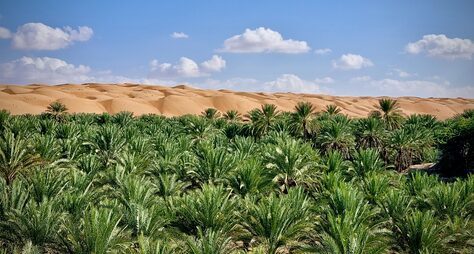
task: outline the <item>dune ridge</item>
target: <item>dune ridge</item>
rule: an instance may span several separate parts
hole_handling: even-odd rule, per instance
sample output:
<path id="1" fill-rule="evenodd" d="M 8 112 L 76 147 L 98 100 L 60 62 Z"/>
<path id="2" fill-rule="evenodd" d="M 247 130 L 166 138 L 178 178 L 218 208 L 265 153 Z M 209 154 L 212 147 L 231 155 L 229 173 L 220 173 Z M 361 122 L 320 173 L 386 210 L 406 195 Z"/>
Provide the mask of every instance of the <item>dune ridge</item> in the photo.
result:
<path id="1" fill-rule="evenodd" d="M 323 110 L 326 105 L 334 104 L 340 107 L 343 113 L 351 117 L 364 117 L 375 108 L 374 106 L 381 97 L 335 96 L 316 94 L 241 92 L 226 90 L 207 90 L 194 88 L 184 85 L 180 85 L 172 87 L 153 85 L 129 84 L 104 84 L 89 83 L 85 84 L 40 85 L 36 84 L 24 86 L 14 85 L 0 85 L 0 109 L 5 109 L 16 115 L 21 114 L 41 114 L 51 102 L 58 101 L 65 104 L 71 113 L 85 112 L 90 113 L 100 113 L 107 112 L 113 114 L 122 111 L 129 111 L 137 115 L 153 113 L 168 116 L 177 116 L 187 114 L 200 114 L 204 109 L 212 107 L 224 112 L 231 109 L 237 110 L 243 114 L 254 108 L 266 103 L 275 104 L 281 111 L 292 111 L 298 101 L 307 101 L 313 103 L 318 111 Z M 440 119 L 446 119 L 467 109 L 474 109 L 474 99 L 456 98 L 434 98 L 398 97 L 397 99 L 403 112 L 408 115 L 413 114 L 431 114 Z"/>

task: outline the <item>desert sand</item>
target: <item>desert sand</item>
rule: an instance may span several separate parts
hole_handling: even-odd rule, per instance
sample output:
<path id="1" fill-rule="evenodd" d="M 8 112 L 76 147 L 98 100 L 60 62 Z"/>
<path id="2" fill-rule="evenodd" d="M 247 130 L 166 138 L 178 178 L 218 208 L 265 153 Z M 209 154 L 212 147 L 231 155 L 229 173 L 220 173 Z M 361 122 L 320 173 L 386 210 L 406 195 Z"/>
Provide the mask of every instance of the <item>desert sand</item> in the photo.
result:
<path id="1" fill-rule="evenodd" d="M 375 105 L 380 97 L 363 97 L 335 96 L 316 94 L 275 93 L 241 92 L 226 90 L 208 90 L 198 89 L 183 85 L 172 87 L 152 85 L 124 84 L 67 84 L 51 86 L 47 85 L 29 85 L 25 86 L 13 85 L 0 85 L 0 109 L 5 109 L 14 114 L 39 114 L 45 111 L 50 102 L 58 101 L 66 105 L 70 113 L 86 112 L 91 113 L 100 113 L 107 112 L 113 114 L 122 111 L 132 112 L 136 115 L 149 114 L 159 114 L 167 116 L 177 116 L 187 114 L 200 114 L 204 109 L 212 107 L 222 112 L 233 109 L 237 110 L 243 114 L 254 108 L 266 103 L 275 104 L 281 111 L 292 111 L 298 101 L 307 101 L 313 103 L 319 111 L 329 104 L 334 104 L 340 107 L 343 113 L 351 117 L 365 117 L 371 111 L 375 109 Z M 454 98 L 434 98 L 398 97 L 397 99 L 403 112 L 407 115 L 414 114 L 431 114 L 440 119 L 446 119 L 465 110 L 474 108 L 474 99 Z"/>

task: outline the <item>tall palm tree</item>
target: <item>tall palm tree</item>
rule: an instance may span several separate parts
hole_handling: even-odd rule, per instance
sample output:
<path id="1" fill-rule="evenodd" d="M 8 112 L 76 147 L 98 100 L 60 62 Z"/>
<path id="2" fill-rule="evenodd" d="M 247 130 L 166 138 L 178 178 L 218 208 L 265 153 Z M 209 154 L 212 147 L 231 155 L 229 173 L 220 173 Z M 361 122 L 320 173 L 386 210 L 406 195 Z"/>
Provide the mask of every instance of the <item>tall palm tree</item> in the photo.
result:
<path id="1" fill-rule="evenodd" d="M 381 111 L 382 115 L 382 119 L 388 128 L 392 130 L 400 127 L 401 126 L 401 122 L 403 119 L 402 113 L 400 109 L 399 105 L 397 101 L 389 98 L 383 98 L 378 101 L 378 105 L 375 105 L 376 108 Z"/>
<path id="2" fill-rule="evenodd" d="M 63 120 L 66 113 L 68 109 L 65 105 L 57 101 L 55 101 L 48 105 L 46 112 L 46 113 L 50 115 L 55 119 L 59 121 Z"/>
<path id="3" fill-rule="evenodd" d="M 219 118 L 221 114 L 217 109 L 213 108 L 207 108 L 200 114 L 205 118 L 211 120 L 217 119 Z"/>
<path id="4" fill-rule="evenodd" d="M 18 137 L 15 137 L 13 133 L 7 131 L 3 133 L 3 137 L 0 137 L 0 171 L 1 175 L 5 180 L 7 185 L 11 184 L 18 174 L 22 172 L 26 171 L 39 164 L 39 157 L 33 154 L 30 150 L 28 144 L 25 140 Z"/>
<path id="5" fill-rule="evenodd" d="M 248 117 L 251 121 L 252 127 L 252 132 L 255 138 L 259 138 L 266 134 L 272 127 L 275 123 L 280 113 L 277 108 L 274 104 L 265 104 L 261 106 L 261 109 L 254 109 L 249 112 Z"/>
<path id="6" fill-rule="evenodd" d="M 242 115 L 236 110 L 229 110 L 224 113 L 223 118 L 229 121 L 241 121 L 242 119 Z"/>
<path id="7" fill-rule="evenodd" d="M 328 104 L 330 105 L 326 105 L 325 110 L 323 112 L 329 115 L 336 115 L 341 113 L 341 110 L 337 105 L 333 104 Z"/>
<path id="8" fill-rule="evenodd" d="M 308 102 L 298 102 L 295 107 L 294 111 L 291 115 L 290 125 L 293 132 L 299 136 L 301 136 L 305 139 L 309 139 L 313 129 L 311 124 L 315 114 L 315 107 L 312 103 Z"/>

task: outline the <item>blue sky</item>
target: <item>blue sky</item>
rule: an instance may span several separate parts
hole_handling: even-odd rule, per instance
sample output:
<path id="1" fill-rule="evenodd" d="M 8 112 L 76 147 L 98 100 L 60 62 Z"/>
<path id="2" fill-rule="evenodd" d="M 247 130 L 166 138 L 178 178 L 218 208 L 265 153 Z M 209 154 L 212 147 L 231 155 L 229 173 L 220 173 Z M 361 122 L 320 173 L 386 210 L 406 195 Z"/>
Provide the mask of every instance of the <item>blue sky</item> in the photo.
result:
<path id="1" fill-rule="evenodd" d="M 0 83 L 30 84 L 35 83 L 133 82 L 170 85 L 185 83 L 201 88 L 272 92 L 279 91 L 321 93 L 340 95 L 375 95 L 441 97 L 474 97 L 474 1 L 227 1 L 75 1 L 16 1 L 0 1 Z"/>

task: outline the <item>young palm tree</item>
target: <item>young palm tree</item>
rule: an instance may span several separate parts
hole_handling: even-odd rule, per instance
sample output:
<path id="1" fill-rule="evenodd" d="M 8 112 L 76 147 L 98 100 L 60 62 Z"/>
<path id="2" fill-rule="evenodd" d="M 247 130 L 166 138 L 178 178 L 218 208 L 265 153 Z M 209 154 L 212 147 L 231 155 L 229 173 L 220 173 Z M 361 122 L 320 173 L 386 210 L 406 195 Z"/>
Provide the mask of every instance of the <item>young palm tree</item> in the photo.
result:
<path id="1" fill-rule="evenodd" d="M 205 118 L 210 120 L 214 120 L 219 118 L 221 114 L 217 109 L 213 108 L 207 108 L 200 114 Z"/>
<path id="2" fill-rule="evenodd" d="M 378 104 L 379 105 L 375 105 L 376 108 L 382 112 L 382 119 L 388 128 L 391 130 L 398 128 L 399 128 L 403 119 L 402 113 L 400 109 L 397 101 L 389 98 L 379 99 Z"/>
<path id="3" fill-rule="evenodd" d="M 234 121 L 234 122 L 243 120 L 242 119 L 242 115 L 236 110 L 229 110 L 224 113 L 223 118 L 229 121 Z"/>
<path id="4" fill-rule="evenodd" d="M 287 193 L 290 187 L 301 184 L 300 180 L 304 178 L 309 178 L 307 174 L 309 170 L 315 163 L 318 158 L 311 146 L 305 143 L 301 143 L 295 140 L 283 141 L 283 140 L 274 145 L 270 145 L 264 155 L 264 160 L 266 164 L 266 168 L 273 170 L 275 176 L 274 181 L 278 183 L 282 192 Z"/>
<path id="5" fill-rule="evenodd" d="M 373 149 L 369 149 L 363 150 L 361 149 L 355 153 L 350 170 L 355 177 L 364 178 L 367 173 L 375 171 L 379 171 L 383 170 L 383 163 L 379 156 L 378 152 Z"/>
<path id="6" fill-rule="evenodd" d="M 341 110 L 337 105 L 333 104 L 328 104 L 330 105 L 326 105 L 325 110 L 323 112 L 329 115 L 336 115 L 341 113 Z"/>
<path id="7" fill-rule="evenodd" d="M 250 195 L 254 195 L 265 194 L 269 190 L 272 185 L 271 177 L 269 173 L 262 164 L 259 160 L 253 158 L 246 160 L 241 164 L 237 166 L 237 170 L 229 177 L 229 184 L 233 189 L 234 192 L 241 195 L 243 197 Z"/>
<path id="8" fill-rule="evenodd" d="M 105 125 L 99 129 L 91 139 L 90 141 L 85 143 L 86 145 L 90 146 L 92 151 L 98 155 L 102 159 L 106 166 L 116 163 L 120 153 L 122 152 L 125 146 L 125 139 L 122 133 L 119 128 L 114 125 Z"/>
<path id="9" fill-rule="evenodd" d="M 300 239 L 308 233 L 311 227 L 312 221 L 310 210 L 310 205 L 308 200 L 301 188 L 293 188 L 284 196 L 278 197 L 273 194 L 261 200 L 256 204 L 252 202 L 246 203 L 249 207 L 246 209 L 248 214 L 242 218 L 242 224 L 247 231 L 254 237 L 257 243 L 263 243 L 267 249 L 266 253 L 273 254 L 283 248 L 290 250 L 301 245 Z"/>
<path id="10" fill-rule="evenodd" d="M 312 125 L 312 121 L 315 115 L 315 107 L 312 103 L 308 102 L 298 102 L 295 107 L 294 111 L 291 115 L 290 125 L 293 133 L 299 136 L 301 136 L 305 139 L 309 139 L 311 134 L 313 131 Z"/>
<path id="11" fill-rule="evenodd" d="M 0 171 L 1 175 L 5 180 L 7 185 L 10 185 L 19 173 L 27 171 L 39 163 L 39 156 L 32 154 L 27 144 L 26 140 L 14 136 L 14 134 L 10 132 L 4 132 L 2 137 L 0 137 Z"/>
<path id="12" fill-rule="evenodd" d="M 83 218 L 79 221 L 71 221 L 72 218 L 66 221 L 64 233 L 61 236 L 63 241 L 67 247 L 69 253 L 100 253 L 105 254 L 125 248 L 126 241 L 124 235 L 124 229 L 119 226 L 121 219 L 113 209 L 98 208 L 93 208 L 84 212 Z"/>
<path id="13" fill-rule="evenodd" d="M 197 237 L 188 238 L 186 243 L 187 247 L 187 253 L 198 254 L 220 254 L 229 253 L 232 249 L 231 244 L 230 246 L 231 238 L 226 236 L 222 231 L 218 231 L 208 230 L 204 231 L 198 228 L 198 232 Z"/>
<path id="14" fill-rule="evenodd" d="M 204 183 L 209 183 L 207 182 L 216 183 L 223 182 L 231 171 L 235 169 L 236 163 L 235 159 L 233 155 L 228 153 L 224 148 L 214 148 L 212 144 L 204 144 L 199 145 L 196 151 L 196 155 L 197 159 L 192 168 L 188 173 L 193 177 L 199 182 Z"/>
<path id="15" fill-rule="evenodd" d="M 40 203 L 30 202 L 21 210 L 14 209 L 7 213 L 7 217 L 5 221 L 0 222 L 1 238 L 10 241 L 15 244 L 24 244 L 29 241 L 34 245 L 44 248 L 48 246 L 53 247 L 59 243 L 58 232 L 60 228 L 61 221 L 64 214 L 58 210 L 57 204 L 51 201 L 46 201 Z"/>
<path id="16" fill-rule="evenodd" d="M 52 116 L 55 120 L 59 121 L 63 120 L 67 110 L 68 110 L 66 106 L 63 104 L 57 101 L 55 101 L 48 105 L 46 112 L 48 114 Z"/>
<path id="17" fill-rule="evenodd" d="M 230 192 L 226 190 L 221 186 L 207 185 L 203 185 L 201 190 L 196 190 L 186 195 L 179 201 L 178 201 L 176 213 L 177 218 L 173 223 L 184 232 L 190 233 L 196 235 L 198 234 L 198 228 L 204 231 L 209 230 L 228 232 L 232 231 L 238 221 L 235 211 L 236 207 L 236 203 Z"/>
<path id="18" fill-rule="evenodd" d="M 443 241 L 441 235 L 443 228 L 442 226 L 437 224 L 437 221 L 430 212 L 413 211 L 413 212 L 406 214 L 402 220 L 396 226 L 400 233 L 403 243 L 402 248 L 406 250 L 410 253 L 443 253 L 442 245 Z"/>
<path id="19" fill-rule="evenodd" d="M 354 138 L 347 123 L 338 122 L 330 121 L 323 124 L 321 131 L 317 139 L 316 143 L 321 149 L 324 153 L 328 153 L 330 151 L 338 150 L 346 159 L 350 157 L 350 153 L 354 146 Z"/>
<path id="20" fill-rule="evenodd" d="M 280 113 L 275 105 L 271 104 L 265 104 L 261 106 L 261 109 L 254 109 L 249 112 L 248 117 L 251 121 L 252 127 L 252 132 L 255 138 L 259 138 L 268 133 L 268 132 L 272 127 L 275 123 Z"/>
<path id="21" fill-rule="evenodd" d="M 383 145 L 386 134 L 382 123 L 379 119 L 372 117 L 364 118 L 359 120 L 356 124 L 356 138 L 357 146 L 364 149 L 371 148 L 377 149 L 379 151 L 383 151 Z"/>

